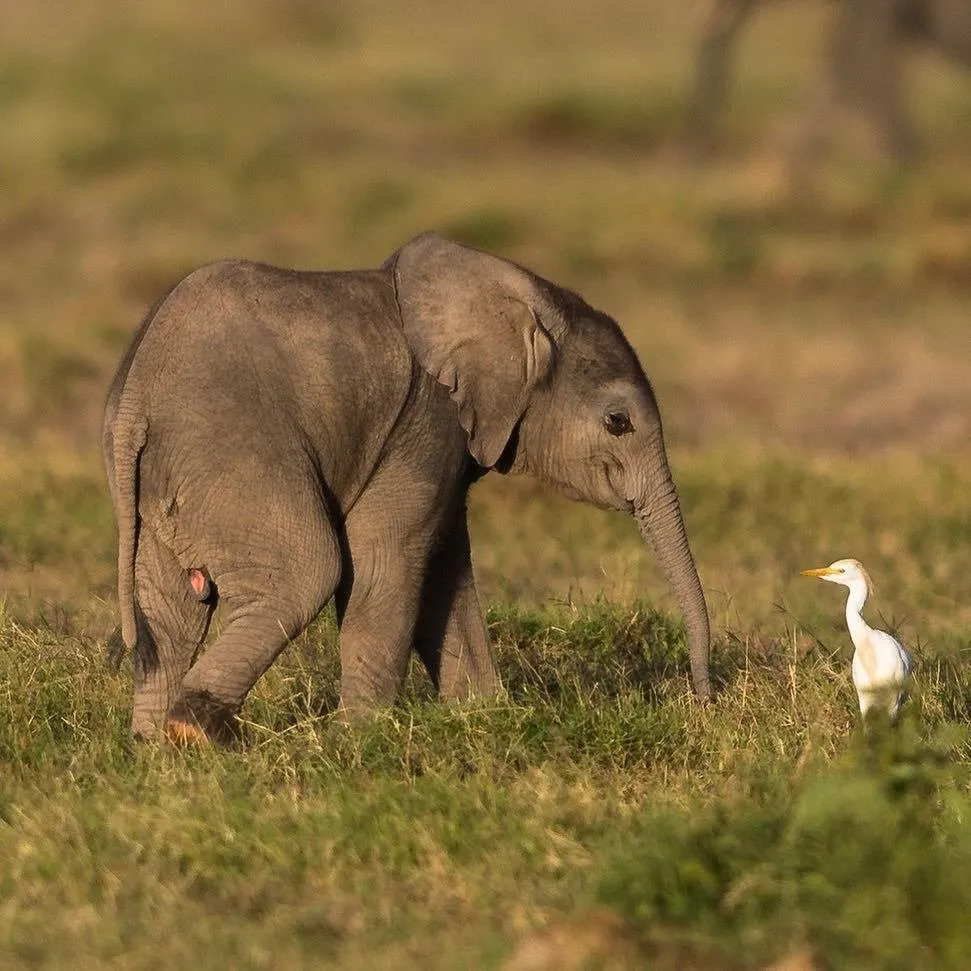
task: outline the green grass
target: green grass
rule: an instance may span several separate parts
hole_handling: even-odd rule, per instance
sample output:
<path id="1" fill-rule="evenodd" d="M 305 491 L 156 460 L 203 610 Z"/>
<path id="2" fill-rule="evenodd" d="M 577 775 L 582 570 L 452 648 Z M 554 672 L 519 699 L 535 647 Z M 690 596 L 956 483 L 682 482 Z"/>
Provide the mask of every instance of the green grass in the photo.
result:
<path id="1" fill-rule="evenodd" d="M 652 610 L 599 603 L 577 613 L 493 610 L 489 617 L 508 694 L 496 703 L 450 708 L 431 700 L 417 670 L 400 706 L 350 730 L 331 718 L 338 670 L 326 648 L 333 632 L 328 618 L 297 643 L 261 684 L 250 703 L 243 749 L 233 752 L 179 750 L 130 742 L 126 729 L 128 677 L 109 674 L 97 646 L 4 621 L 0 635 L 6 664 L 0 684 L 0 860 L 0 952 L 25 967 L 94 967 L 121 959 L 129 967 L 159 967 L 214 946 L 237 967 L 404 966 L 496 965 L 518 932 L 556 913 L 584 915 L 607 903 L 625 916 L 646 956 L 679 945 L 734 967 L 754 967 L 804 945 L 837 967 L 962 967 L 968 957 L 966 865 L 971 848 L 967 778 L 968 659 L 937 682 L 931 707 L 916 699 L 898 731 L 855 729 L 845 680 L 821 657 L 789 657 L 769 643 L 718 645 L 719 701 L 704 710 L 691 701 L 680 629 Z"/>
<path id="2" fill-rule="evenodd" d="M 5 10 L 0 68 L 0 616 L 0 968 L 163 968 L 208 962 L 236 968 L 498 968 L 519 951 L 519 967 L 686 968 L 967 968 L 971 725 L 971 390 L 966 361 L 969 250 L 971 90 L 966 78 L 924 58 L 907 81 L 927 157 L 910 172 L 891 172 L 839 146 L 807 191 L 794 196 L 779 171 L 776 140 L 811 83 L 825 5 L 774 4 L 744 32 L 725 129 L 726 158 L 707 170 L 685 165 L 681 140 L 695 26 L 680 6 L 640 0 L 498 0 L 475 10 L 440 0 L 402 6 L 371 0 L 330 12 L 304 0 L 243 0 L 226 9 L 196 4 L 134 5 L 114 1 Z M 183 752 L 129 740 L 130 659 L 115 673 L 105 661 L 114 624 L 114 528 L 99 456 L 100 413 L 111 374 L 138 321 L 159 294 L 194 265 L 231 255 L 317 269 L 377 265 L 411 235 L 431 227 L 520 261 L 577 290 L 621 321 L 656 387 L 685 520 L 713 615 L 715 703 L 694 703 L 677 608 L 632 521 L 567 502 L 532 481 L 486 477 L 470 500 L 475 564 L 506 692 L 490 704 L 442 707 L 417 669 L 397 706 L 349 729 L 334 720 L 340 673 L 330 612 L 281 656 L 247 702 L 239 750 Z M 914 696 L 897 731 L 858 725 L 840 591 L 797 574 L 846 555 L 862 558 L 877 582 L 869 619 L 900 634 L 915 656 Z"/>
<path id="3" fill-rule="evenodd" d="M 600 895 L 623 911 L 636 927 L 677 926 L 687 938 L 715 950 L 715 941 L 743 965 L 777 957 L 781 945 L 810 950 L 828 967 L 961 968 L 971 959 L 971 932 L 963 917 L 971 901 L 964 872 L 971 859 L 971 832 L 967 824 L 967 771 L 954 775 L 947 746 L 934 746 L 919 738 L 914 718 L 897 731 L 858 735 L 835 765 L 804 772 L 795 782 L 762 766 L 747 783 L 747 793 L 691 805 L 687 816 L 683 809 L 645 813 L 601 880 Z"/>

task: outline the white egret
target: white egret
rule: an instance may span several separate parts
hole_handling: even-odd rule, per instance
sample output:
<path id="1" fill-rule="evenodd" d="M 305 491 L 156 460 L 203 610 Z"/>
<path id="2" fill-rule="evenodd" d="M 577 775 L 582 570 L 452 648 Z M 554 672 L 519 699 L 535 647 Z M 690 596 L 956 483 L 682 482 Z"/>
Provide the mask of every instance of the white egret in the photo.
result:
<path id="1" fill-rule="evenodd" d="M 846 586 L 849 590 L 846 606 L 846 618 L 850 636 L 855 648 L 852 664 L 852 679 L 857 692 L 861 714 L 865 717 L 869 709 L 876 706 L 883 708 L 893 720 L 905 695 L 905 686 L 911 670 L 911 657 L 904 647 L 887 632 L 871 628 L 862 617 L 862 609 L 873 589 L 870 577 L 860 562 L 855 559 L 839 559 L 827 567 L 801 571 L 802 575 L 814 577 Z"/>

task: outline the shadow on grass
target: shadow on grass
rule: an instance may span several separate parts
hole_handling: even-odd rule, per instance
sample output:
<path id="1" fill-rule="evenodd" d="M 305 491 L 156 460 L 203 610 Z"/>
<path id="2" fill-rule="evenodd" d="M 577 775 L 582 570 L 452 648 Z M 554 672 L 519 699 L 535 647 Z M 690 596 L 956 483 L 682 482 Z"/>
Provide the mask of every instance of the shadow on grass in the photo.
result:
<path id="1" fill-rule="evenodd" d="M 633 101 L 620 98 L 596 96 L 587 91 L 556 91 L 523 106 L 509 122 L 509 130 L 529 144 L 546 149 L 613 151 L 648 151 L 666 144 L 674 144 L 681 135 L 682 105 L 674 98 L 655 97 Z"/>

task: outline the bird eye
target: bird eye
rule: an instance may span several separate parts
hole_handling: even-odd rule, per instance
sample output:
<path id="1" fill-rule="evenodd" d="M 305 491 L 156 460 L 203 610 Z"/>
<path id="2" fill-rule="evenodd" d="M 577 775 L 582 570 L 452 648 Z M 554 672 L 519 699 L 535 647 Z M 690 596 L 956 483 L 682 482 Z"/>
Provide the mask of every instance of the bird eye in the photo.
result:
<path id="1" fill-rule="evenodd" d="M 606 414 L 603 419 L 606 430 L 612 435 L 619 436 L 632 432 L 633 428 L 629 415 L 625 412 L 615 411 L 611 411 Z"/>

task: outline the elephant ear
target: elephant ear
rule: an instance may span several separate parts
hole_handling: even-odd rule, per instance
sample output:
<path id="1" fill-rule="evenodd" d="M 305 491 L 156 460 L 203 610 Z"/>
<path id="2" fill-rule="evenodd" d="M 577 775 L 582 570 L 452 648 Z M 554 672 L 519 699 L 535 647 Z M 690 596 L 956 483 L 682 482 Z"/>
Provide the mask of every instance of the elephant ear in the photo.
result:
<path id="1" fill-rule="evenodd" d="M 468 436 L 468 450 L 482 467 L 495 466 L 525 411 L 533 390 L 550 375 L 554 344 L 539 320 L 548 304 L 530 273 L 508 262 L 426 233 L 405 245 L 388 261 L 393 271 L 395 291 L 406 340 L 421 367 L 448 389 L 458 408 L 459 420 Z"/>

